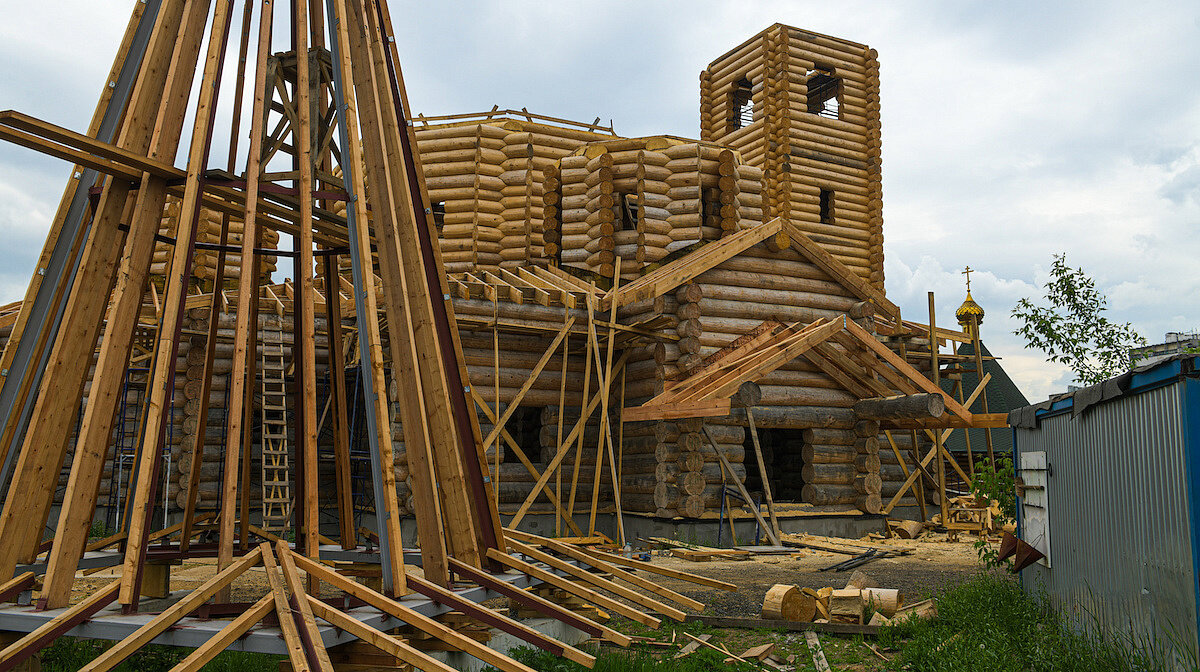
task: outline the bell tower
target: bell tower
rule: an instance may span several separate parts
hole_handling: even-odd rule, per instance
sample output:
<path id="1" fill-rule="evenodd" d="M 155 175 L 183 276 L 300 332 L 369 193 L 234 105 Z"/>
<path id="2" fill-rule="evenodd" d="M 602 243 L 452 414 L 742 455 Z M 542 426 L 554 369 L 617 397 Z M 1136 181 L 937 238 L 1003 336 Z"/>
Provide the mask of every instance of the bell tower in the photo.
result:
<path id="1" fill-rule="evenodd" d="M 876 50 L 860 44 L 776 23 L 711 63 L 701 74 L 701 138 L 728 146 L 741 153 L 743 161 L 763 170 L 764 220 L 779 216 L 789 220 L 882 292 L 884 284 L 880 142 L 879 64 Z"/>

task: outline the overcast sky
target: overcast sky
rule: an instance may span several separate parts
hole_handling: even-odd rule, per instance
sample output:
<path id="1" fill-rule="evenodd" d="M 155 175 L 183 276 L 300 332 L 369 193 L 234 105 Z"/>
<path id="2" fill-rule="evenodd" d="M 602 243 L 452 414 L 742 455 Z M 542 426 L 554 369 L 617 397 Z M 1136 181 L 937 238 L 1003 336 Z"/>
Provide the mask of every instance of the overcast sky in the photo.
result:
<path id="1" fill-rule="evenodd" d="M 973 296 L 986 310 L 984 338 L 1032 402 L 1066 388 L 1070 374 L 1023 347 L 1007 314 L 1020 297 L 1039 297 L 1052 254 L 1065 251 L 1072 266 L 1083 266 L 1109 296 L 1112 319 L 1131 321 L 1153 343 L 1167 331 L 1200 330 L 1200 85 L 1200 3 L 1194 2 L 695 2 L 391 2 L 391 8 L 411 102 L 416 112 L 440 114 L 486 110 L 496 105 L 580 120 L 611 119 L 620 135 L 698 135 L 698 74 L 708 62 L 776 21 L 865 43 L 877 49 L 881 63 L 886 281 L 888 294 L 910 319 L 927 320 L 926 291 L 938 293 L 938 324 L 950 324 L 963 295 L 962 267 L 974 267 Z M 80 131 L 85 130 L 132 5 L 128 0 L 65 0 L 11 8 L 0 25 L 0 109 L 16 109 Z M 62 190 L 68 165 L 6 144 L 0 153 L 0 304 L 21 298 Z"/>

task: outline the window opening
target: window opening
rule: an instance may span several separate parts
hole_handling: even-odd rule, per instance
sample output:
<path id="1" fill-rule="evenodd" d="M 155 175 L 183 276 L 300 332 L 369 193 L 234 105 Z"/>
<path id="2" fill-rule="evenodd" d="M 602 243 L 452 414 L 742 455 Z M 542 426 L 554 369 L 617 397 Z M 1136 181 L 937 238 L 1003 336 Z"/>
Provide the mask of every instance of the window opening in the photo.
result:
<path id="1" fill-rule="evenodd" d="M 743 78 L 734 84 L 734 88 L 730 100 L 730 131 L 749 126 L 754 120 L 752 82 L 747 78 Z"/>
<path id="2" fill-rule="evenodd" d="M 444 202 L 433 202 L 431 205 L 431 211 L 436 230 L 440 232 L 443 228 L 445 219 L 445 206 Z"/>
<path id="3" fill-rule="evenodd" d="M 616 225 L 615 230 L 621 231 L 630 230 L 636 230 L 637 218 L 637 195 L 621 194 L 616 195 L 616 204 L 613 206 L 617 209 L 616 218 Z"/>
<path id="4" fill-rule="evenodd" d="M 820 189 L 820 196 L 819 206 L 820 218 L 820 222 L 824 224 L 834 224 L 834 192 L 830 190 Z"/>
<path id="5" fill-rule="evenodd" d="M 807 112 L 831 119 L 841 119 L 841 105 L 842 81 L 840 77 L 835 77 L 833 68 L 817 65 L 807 72 Z"/>

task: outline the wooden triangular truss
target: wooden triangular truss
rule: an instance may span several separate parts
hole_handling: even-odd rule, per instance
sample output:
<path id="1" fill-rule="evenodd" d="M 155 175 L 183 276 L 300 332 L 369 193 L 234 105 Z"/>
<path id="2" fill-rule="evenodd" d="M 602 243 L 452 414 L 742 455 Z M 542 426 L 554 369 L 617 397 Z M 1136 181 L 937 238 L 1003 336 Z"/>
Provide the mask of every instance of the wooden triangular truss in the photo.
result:
<path id="1" fill-rule="evenodd" d="M 848 391 L 862 398 L 901 394 L 932 393 L 944 396 L 946 409 L 966 425 L 972 424 L 972 414 L 906 361 L 877 340 L 874 335 L 846 316 L 835 319 L 819 319 L 807 325 L 795 324 L 786 326 L 775 322 L 765 322 L 757 329 L 710 356 L 697 370 L 681 380 L 666 382 L 664 391 L 641 406 L 624 409 L 624 418 L 629 421 L 690 417 L 722 416 L 730 412 L 732 395 L 744 384 L 753 382 L 802 355 Z"/>

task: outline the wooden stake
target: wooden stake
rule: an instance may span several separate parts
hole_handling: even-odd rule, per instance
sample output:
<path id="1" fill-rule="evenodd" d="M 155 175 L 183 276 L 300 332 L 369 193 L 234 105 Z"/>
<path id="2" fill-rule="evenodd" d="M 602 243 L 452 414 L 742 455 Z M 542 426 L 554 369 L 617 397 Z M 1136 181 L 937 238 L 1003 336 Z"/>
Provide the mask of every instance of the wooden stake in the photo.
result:
<path id="1" fill-rule="evenodd" d="M 753 445 L 763 484 L 764 496 L 765 496 L 772 528 L 777 539 L 781 536 L 780 528 L 776 515 L 769 478 L 760 444 L 759 437 L 753 415 L 752 407 L 747 407 L 746 412 Z"/>

